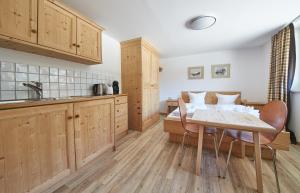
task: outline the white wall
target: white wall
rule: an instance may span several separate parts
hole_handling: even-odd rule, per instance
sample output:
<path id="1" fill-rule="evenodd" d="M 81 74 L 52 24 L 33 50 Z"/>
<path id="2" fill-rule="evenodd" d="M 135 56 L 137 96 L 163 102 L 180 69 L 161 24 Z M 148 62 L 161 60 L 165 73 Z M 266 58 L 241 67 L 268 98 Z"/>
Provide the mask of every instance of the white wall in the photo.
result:
<path id="1" fill-rule="evenodd" d="M 300 92 L 296 92 L 298 93 L 292 93 L 291 96 L 291 102 L 290 119 L 289 126 L 288 126 L 290 130 L 294 131 L 295 134 L 298 142 L 300 142 L 300 121 L 299 117 L 300 111 Z"/>
<path id="2" fill-rule="evenodd" d="M 95 65 L 86 65 L 58 59 L 37 55 L 24 52 L 16 51 L 9 49 L 0 48 L 0 61 L 9 61 L 18 63 L 45 66 L 64 68 L 77 69 L 88 71 L 98 71 L 104 73 L 108 73 L 113 76 L 120 81 L 121 71 L 121 56 L 120 43 L 103 32 L 102 42 L 103 58 L 103 64 Z"/>
<path id="3" fill-rule="evenodd" d="M 270 45 L 268 42 L 265 46 L 248 49 L 204 53 L 180 57 L 161 59 L 161 65 L 163 68 L 163 72 L 161 72 L 160 89 L 161 112 L 165 112 L 165 101 L 168 97 L 177 98 L 182 90 L 187 90 L 185 91 L 196 90 L 219 91 L 242 91 L 242 98 L 250 101 L 261 102 L 267 102 L 270 50 Z M 230 62 L 231 66 L 231 78 L 227 79 L 211 79 L 211 64 L 225 64 Z M 204 79 L 200 80 L 188 80 L 187 75 L 187 67 L 199 66 L 203 65 L 205 69 Z"/>

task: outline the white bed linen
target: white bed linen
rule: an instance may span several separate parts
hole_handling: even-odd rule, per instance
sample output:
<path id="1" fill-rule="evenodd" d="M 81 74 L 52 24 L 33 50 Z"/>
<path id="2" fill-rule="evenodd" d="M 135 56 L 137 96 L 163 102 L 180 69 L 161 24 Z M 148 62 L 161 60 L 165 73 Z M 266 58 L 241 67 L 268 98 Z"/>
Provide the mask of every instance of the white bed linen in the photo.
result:
<path id="1" fill-rule="evenodd" d="M 196 109 L 214 109 L 218 110 L 231 111 L 242 112 L 246 113 L 259 117 L 259 111 L 254 109 L 254 107 L 250 107 L 241 105 L 213 105 L 209 104 L 203 105 L 197 105 L 189 103 L 186 103 L 187 113 L 187 117 L 192 117 Z M 171 112 L 168 116 L 170 118 L 177 118 L 180 116 L 179 112 L 179 108 L 176 108 L 175 110 Z"/>

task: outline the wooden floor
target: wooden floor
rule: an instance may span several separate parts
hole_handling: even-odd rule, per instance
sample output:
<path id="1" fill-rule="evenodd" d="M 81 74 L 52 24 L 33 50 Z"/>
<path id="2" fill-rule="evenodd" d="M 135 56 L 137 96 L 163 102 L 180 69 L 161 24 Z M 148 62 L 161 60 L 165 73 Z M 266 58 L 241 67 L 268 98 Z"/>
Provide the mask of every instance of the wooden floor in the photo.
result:
<path id="1" fill-rule="evenodd" d="M 233 157 L 229 168 L 229 172 L 226 179 L 221 179 L 217 177 L 214 153 L 208 150 L 204 151 L 202 166 L 202 175 L 199 177 L 194 174 L 194 170 L 196 157 L 196 149 L 191 147 L 187 148 L 182 167 L 178 167 L 178 157 L 180 153 L 179 144 L 169 143 L 167 139 L 167 134 L 163 132 L 163 125 L 161 121 L 159 124 L 141 134 L 137 132 L 132 132 L 119 142 L 116 152 L 107 152 L 97 159 L 89 166 L 80 172 L 80 175 L 67 179 L 67 182 L 61 182 L 47 192 L 64 193 L 136 193 L 202 193 L 248 193 L 255 192 L 256 185 L 254 163 L 250 158 L 241 159 Z M 300 193 L 300 146 L 292 146 L 289 152 L 280 151 L 278 155 L 278 170 L 282 193 Z M 266 193 L 276 193 L 277 191 L 271 161 L 263 161 L 263 173 L 264 189 Z M 221 153 L 221 158 L 224 159 L 225 155 Z"/>

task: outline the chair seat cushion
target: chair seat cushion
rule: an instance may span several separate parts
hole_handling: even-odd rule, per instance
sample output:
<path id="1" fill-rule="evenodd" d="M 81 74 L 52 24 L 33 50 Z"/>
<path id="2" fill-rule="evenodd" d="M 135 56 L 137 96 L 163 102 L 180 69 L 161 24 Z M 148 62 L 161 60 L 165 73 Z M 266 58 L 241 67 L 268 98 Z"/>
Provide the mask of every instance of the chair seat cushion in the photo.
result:
<path id="1" fill-rule="evenodd" d="M 252 132 L 242 131 L 235 130 L 231 129 L 226 129 L 225 134 L 225 135 L 230 137 L 236 139 L 243 141 L 247 143 L 254 143 L 253 138 L 253 134 Z M 260 134 L 260 144 L 268 144 L 272 142 L 267 138 L 264 136 Z"/>

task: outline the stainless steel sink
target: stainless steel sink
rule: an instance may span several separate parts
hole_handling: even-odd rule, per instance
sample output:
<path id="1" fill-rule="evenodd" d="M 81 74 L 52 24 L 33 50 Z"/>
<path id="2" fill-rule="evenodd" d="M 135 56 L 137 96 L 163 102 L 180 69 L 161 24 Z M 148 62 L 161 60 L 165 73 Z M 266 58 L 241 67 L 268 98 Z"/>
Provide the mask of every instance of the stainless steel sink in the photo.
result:
<path id="1" fill-rule="evenodd" d="M 21 103 L 29 101 L 27 100 L 8 100 L 6 101 L 0 101 L 0 104 L 8 104 Z"/>

